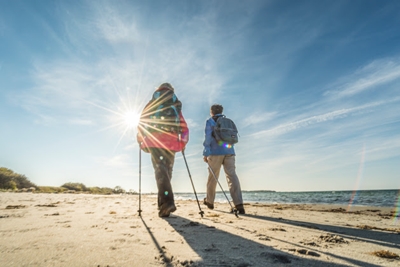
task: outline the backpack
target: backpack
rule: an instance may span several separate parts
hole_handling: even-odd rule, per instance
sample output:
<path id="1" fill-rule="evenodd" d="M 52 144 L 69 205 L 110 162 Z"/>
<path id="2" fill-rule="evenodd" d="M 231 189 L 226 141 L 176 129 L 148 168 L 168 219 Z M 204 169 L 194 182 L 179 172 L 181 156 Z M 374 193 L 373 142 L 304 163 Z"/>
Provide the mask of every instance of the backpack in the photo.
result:
<path id="1" fill-rule="evenodd" d="M 213 129 L 213 135 L 216 140 L 225 142 L 229 144 L 233 144 L 238 143 L 238 132 L 237 128 L 235 124 L 231 119 L 227 118 L 223 115 L 216 118 L 214 117 L 216 124 Z"/>
<path id="2" fill-rule="evenodd" d="M 163 132 L 180 133 L 180 119 L 179 115 L 181 111 L 182 105 L 172 90 L 162 89 L 154 92 L 152 98 L 147 105 L 141 119 L 144 123 L 145 128 L 151 133 L 154 132 Z"/>

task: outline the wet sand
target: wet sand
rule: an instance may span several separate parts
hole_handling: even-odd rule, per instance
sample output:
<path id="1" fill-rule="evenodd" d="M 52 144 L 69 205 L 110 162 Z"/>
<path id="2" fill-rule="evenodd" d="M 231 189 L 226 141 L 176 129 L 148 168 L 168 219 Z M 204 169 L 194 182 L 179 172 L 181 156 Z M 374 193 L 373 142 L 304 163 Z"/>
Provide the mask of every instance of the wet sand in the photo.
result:
<path id="1" fill-rule="evenodd" d="M 349 211 L 345 206 L 322 205 L 287 205 L 245 204 L 247 214 L 236 216 L 229 212 L 229 204 L 216 203 L 213 211 L 202 205 L 203 217 L 199 214 L 199 208 L 196 201 L 176 201 L 177 210 L 168 218 L 159 218 L 155 195 L 142 196 L 142 216 L 138 216 L 138 195 L 132 195 L 44 194 L 26 193 L 0 193 L 0 266 L 193 266 L 372 266 L 400 266 L 400 219 L 393 208 L 371 207 L 352 207 Z"/>

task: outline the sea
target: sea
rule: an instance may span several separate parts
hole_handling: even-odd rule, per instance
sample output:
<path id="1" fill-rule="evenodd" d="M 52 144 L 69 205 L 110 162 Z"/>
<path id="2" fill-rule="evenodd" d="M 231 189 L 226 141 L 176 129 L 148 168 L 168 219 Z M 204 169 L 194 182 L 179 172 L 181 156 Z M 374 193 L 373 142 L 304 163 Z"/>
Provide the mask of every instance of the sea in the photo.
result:
<path id="1" fill-rule="evenodd" d="M 242 191 L 242 195 L 244 203 L 284 204 L 323 204 L 346 205 L 360 206 L 383 207 L 394 207 L 400 209 L 400 189 L 390 190 L 368 190 L 346 191 L 324 191 L 302 192 L 283 192 L 259 190 L 257 191 Z M 206 194 L 204 193 L 198 193 L 191 192 L 187 193 L 174 193 L 175 199 L 190 200 L 196 200 L 196 196 L 202 202 Z M 228 191 L 221 192 L 217 192 L 215 202 L 226 203 L 232 200 Z"/>

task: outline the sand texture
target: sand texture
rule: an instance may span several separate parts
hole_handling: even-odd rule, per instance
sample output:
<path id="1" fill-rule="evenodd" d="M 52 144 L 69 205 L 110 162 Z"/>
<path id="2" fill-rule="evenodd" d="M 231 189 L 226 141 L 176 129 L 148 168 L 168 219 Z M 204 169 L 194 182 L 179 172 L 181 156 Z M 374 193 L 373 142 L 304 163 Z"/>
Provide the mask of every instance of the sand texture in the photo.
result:
<path id="1" fill-rule="evenodd" d="M 177 211 L 168 218 L 159 218 L 155 195 L 142 196 L 142 217 L 138 216 L 138 195 L 130 195 L 48 194 L 22 193 L 0 193 L 0 266 L 111 266 L 234 266 L 238 267 L 259 266 L 400 266 L 400 221 L 394 209 L 388 208 L 354 207 L 347 212 L 347 207 L 334 206 L 245 204 L 247 215 L 236 216 L 229 212 L 229 204 L 216 203 L 213 211 L 202 205 L 204 217 L 200 216 L 197 201 L 176 201 Z"/>

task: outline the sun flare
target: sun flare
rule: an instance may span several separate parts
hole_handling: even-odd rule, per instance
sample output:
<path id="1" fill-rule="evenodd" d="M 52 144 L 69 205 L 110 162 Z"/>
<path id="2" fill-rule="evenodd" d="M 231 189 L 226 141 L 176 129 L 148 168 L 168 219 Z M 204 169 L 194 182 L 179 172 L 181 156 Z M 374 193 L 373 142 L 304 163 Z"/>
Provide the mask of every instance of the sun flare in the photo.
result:
<path id="1" fill-rule="evenodd" d="M 124 114 L 124 118 L 125 124 L 127 128 L 132 129 L 137 127 L 140 119 L 140 114 L 137 113 L 132 111 L 129 111 Z"/>

